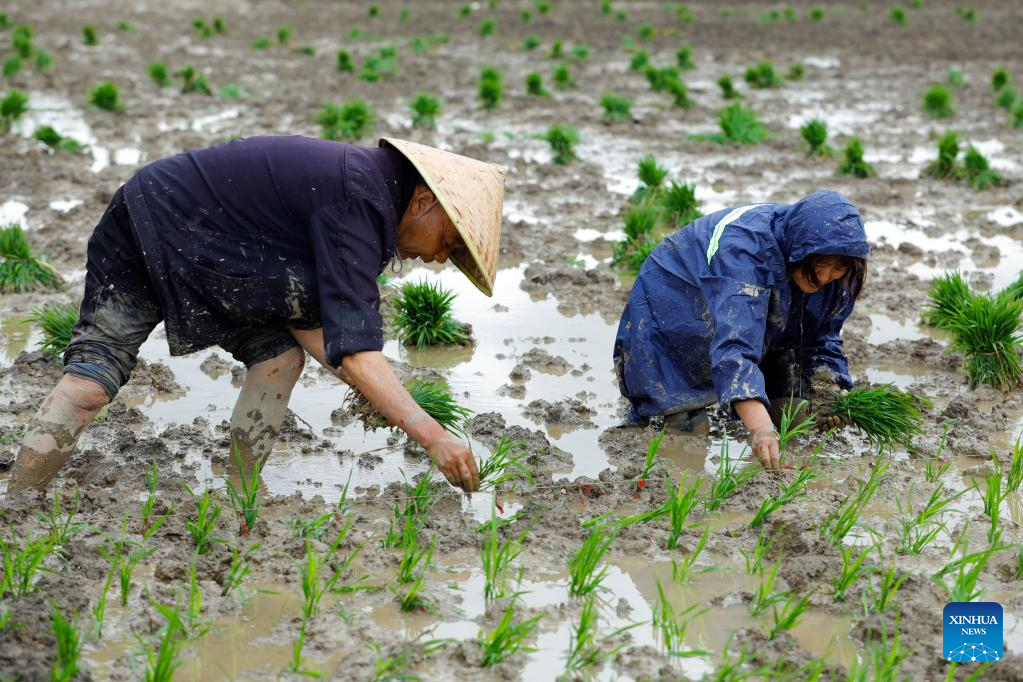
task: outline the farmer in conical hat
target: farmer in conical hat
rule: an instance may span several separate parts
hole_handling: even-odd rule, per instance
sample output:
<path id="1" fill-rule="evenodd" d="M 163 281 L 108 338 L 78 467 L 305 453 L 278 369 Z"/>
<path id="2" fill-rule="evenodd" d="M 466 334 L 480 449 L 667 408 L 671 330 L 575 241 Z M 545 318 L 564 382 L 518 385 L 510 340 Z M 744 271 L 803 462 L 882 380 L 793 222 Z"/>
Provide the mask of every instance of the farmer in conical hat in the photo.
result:
<path id="1" fill-rule="evenodd" d="M 171 354 L 178 356 L 218 344 L 248 368 L 231 420 L 232 443 L 248 462 L 267 457 L 282 423 L 290 394 L 303 369 L 306 352 L 357 389 L 386 417 L 423 447 L 449 481 L 470 492 L 479 486 L 477 466 L 466 444 L 446 432 L 414 402 L 382 356 L 383 336 L 376 279 L 393 258 L 455 263 L 484 294 L 492 295 L 496 272 L 506 169 L 408 141 L 387 138 L 373 149 L 310 137 L 251 137 L 166 158 L 146 166 L 117 191 L 89 241 L 85 291 L 78 323 L 64 358 L 64 375 L 44 402 L 24 437 L 13 471 L 10 491 L 46 486 L 67 459 L 83 429 L 129 378 L 140 346 L 163 320 Z"/>
<path id="2" fill-rule="evenodd" d="M 698 219 L 664 240 L 643 263 L 621 318 L 613 353 L 621 393 L 631 401 L 629 423 L 643 423 L 653 416 L 664 416 L 667 428 L 688 432 L 705 416 L 704 407 L 716 404 L 732 418 L 740 418 L 748 430 L 753 452 L 767 468 L 779 468 L 779 443 L 768 409 L 793 395 L 801 395 L 807 381 L 819 372 L 832 381 L 830 387 L 840 391 L 852 386 L 839 332 L 862 288 L 870 248 L 858 210 L 844 197 L 833 191 L 819 191 L 793 204 L 764 204 L 725 209 Z"/>

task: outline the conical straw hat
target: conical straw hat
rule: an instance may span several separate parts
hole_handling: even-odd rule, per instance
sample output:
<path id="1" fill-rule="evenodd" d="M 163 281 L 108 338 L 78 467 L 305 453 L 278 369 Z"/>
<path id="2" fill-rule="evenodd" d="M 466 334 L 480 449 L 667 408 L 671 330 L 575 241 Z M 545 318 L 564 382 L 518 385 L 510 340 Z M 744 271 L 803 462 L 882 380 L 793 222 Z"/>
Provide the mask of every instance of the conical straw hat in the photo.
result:
<path id="1" fill-rule="evenodd" d="M 506 171 L 503 166 L 470 158 L 409 141 L 392 138 L 381 138 L 379 146 L 389 145 L 403 154 L 419 172 L 426 184 L 434 194 L 456 228 L 467 248 L 453 253 L 451 259 L 468 278 L 487 296 L 492 296 L 498 261 Z"/>

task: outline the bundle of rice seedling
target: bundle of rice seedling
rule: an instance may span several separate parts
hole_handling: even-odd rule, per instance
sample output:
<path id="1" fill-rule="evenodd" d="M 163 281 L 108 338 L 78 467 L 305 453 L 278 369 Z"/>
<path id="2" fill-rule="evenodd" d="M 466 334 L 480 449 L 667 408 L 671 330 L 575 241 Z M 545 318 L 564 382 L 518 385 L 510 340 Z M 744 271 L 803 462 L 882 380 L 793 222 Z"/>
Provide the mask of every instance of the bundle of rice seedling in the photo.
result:
<path id="1" fill-rule="evenodd" d="M 923 316 L 926 323 L 940 329 L 948 329 L 953 321 L 958 317 L 964 306 L 972 296 L 969 285 L 957 270 L 940 276 L 933 281 L 928 292 L 929 300 L 926 311 Z"/>
<path id="2" fill-rule="evenodd" d="M 25 321 L 40 325 L 43 337 L 38 349 L 56 357 L 62 355 L 67 348 L 71 340 L 74 327 L 78 320 L 78 308 L 67 304 L 56 304 L 33 309 Z"/>
<path id="3" fill-rule="evenodd" d="M 45 288 L 59 288 L 64 281 L 52 266 L 33 252 L 26 234 L 19 224 L 14 223 L 0 229 L 0 293 L 20 293 Z"/>
<path id="4" fill-rule="evenodd" d="M 466 326 L 453 318 L 451 310 L 456 294 L 440 285 L 425 281 L 406 283 L 394 300 L 395 313 L 393 317 L 394 328 L 399 339 L 406 345 L 413 345 L 420 349 L 433 345 L 448 344 L 464 344 L 470 341 L 469 331 Z"/>
<path id="5" fill-rule="evenodd" d="M 1019 349 L 1023 339 L 1018 333 L 1023 319 L 1023 301 L 1005 295 L 993 296 L 972 296 L 964 305 L 960 313 L 947 327 L 956 335 L 949 350 L 962 352 L 967 356 L 966 371 L 971 388 L 981 383 L 1007 388 L 1017 385 L 1023 372 L 1019 355 Z"/>
<path id="6" fill-rule="evenodd" d="M 457 435 L 465 436 L 463 425 L 473 413 L 470 409 L 458 404 L 444 388 L 438 384 L 430 381 L 414 380 L 407 388 L 410 395 L 420 407 L 447 431 Z M 361 421 L 366 429 L 373 431 L 379 428 L 396 428 L 387 421 L 358 389 L 351 387 L 344 398 L 343 407 L 351 414 Z"/>
<path id="7" fill-rule="evenodd" d="M 857 388 L 846 393 L 828 392 L 825 397 L 821 413 L 823 417 L 838 415 L 849 421 L 864 433 L 874 448 L 882 449 L 898 443 L 909 448 L 911 437 L 922 433 L 922 410 L 930 407 L 932 403 L 928 399 L 901 391 L 891 384 L 869 388 Z"/>

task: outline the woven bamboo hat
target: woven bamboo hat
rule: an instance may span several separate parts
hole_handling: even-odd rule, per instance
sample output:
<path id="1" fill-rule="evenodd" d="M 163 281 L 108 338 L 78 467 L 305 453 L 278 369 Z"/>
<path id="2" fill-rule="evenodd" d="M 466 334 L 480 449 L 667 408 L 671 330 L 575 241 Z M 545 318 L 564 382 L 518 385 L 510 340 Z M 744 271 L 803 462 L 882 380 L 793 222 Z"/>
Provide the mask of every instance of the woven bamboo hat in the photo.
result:
<path id="1" fill-rule="evenodd" d="M 413 142 L 392 138 L 381 138 L 379 146 L 392 146 L 410 161 L 434 194 L 459 233 L 467 248 L 453 253 L 450 260 L 487 296 L 492 296 L 498 261 L 506 171 L 503 166 L 481 161 Z"/>

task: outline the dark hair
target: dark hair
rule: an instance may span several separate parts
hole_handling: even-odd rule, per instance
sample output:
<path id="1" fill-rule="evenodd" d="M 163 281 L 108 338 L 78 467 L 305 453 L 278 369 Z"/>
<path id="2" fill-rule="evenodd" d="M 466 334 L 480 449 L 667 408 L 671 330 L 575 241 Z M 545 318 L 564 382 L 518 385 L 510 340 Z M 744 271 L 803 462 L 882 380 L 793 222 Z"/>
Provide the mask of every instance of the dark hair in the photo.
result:
<path id="1" fill-rule="evenodd" d="M 861 292 L 867 269 L 866 259 L 842 254 L 811 254 L 804 259 L 792 265 L 789 272 L 799 270 L 804 278 L 815 286 L 820 286 L 820 282 L 817 277 L 816 271 L 818 264 L 834 264 L 847 270 L 846 274 L 840 281 L 842 285 L 850 294 L 855 301 Z"/>

